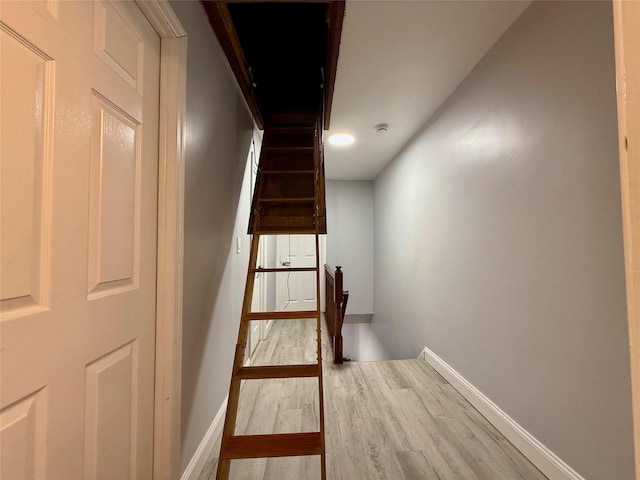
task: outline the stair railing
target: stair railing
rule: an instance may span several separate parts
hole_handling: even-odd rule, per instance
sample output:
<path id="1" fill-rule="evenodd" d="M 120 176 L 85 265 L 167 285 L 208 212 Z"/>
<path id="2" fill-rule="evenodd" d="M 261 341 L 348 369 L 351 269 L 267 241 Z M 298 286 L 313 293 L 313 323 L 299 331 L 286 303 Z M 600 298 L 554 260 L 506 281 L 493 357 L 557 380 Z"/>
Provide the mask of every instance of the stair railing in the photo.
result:
<path id="1" fill-rule="evenodd" d="M 348 300 L 349 292 L 343 290 L 343 273 L 340 265 L 334 271 L 329 265 L 325 264 L 325 294 L 326 316 L 327 329 L 331 338 L 334 355 L 334 364 L 343 364 L 343 347 L 342 328 Z"/>

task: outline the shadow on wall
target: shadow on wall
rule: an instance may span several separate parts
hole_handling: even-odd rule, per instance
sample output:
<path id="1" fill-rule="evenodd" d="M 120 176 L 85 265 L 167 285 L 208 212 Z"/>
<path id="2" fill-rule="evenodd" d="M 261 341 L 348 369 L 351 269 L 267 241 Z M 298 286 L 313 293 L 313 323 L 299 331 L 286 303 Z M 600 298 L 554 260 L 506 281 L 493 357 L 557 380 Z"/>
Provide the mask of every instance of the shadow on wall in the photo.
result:
<path id="1" fill-rule="evenodd" d="M 371 323 L 345 323 L 342 330 L 343 340 L 343 347 L 344 357 L 352 361 L 375 361 L 388 360 L 392 359 L 381 338 L 377 336 L 376 332 Z"/>

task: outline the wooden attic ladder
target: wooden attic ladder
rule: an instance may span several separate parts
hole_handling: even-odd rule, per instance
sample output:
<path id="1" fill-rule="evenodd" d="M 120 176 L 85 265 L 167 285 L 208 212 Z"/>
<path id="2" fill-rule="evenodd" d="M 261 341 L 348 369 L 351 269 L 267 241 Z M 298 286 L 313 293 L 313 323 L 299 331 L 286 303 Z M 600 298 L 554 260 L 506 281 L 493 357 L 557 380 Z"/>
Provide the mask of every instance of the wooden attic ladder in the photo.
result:
<path id="1" fill-rule="evenodd" d="M 321 120 L 315 116 L 296 114 L 275 115 L 265 129 L 248 232 L 253 234 L 241 317 L 232 373 L 216 480 L 228 480 L 232 460 L 258 458 L 320 455 L 321 479 L 326 480 L 321 334 L 319 234 L 326 233 L 324 178 Z M 319 430 L 314 432 L 254 435 L 235 435 L 235 430 L 242 380 L 300 378 L 318 378 L 318 411 Z M 258 320 L 286 321 L 293 319 L 316 319 L 317 363 L 269 366 L 243 366 L 250 322 Z M 306 311 L 251 312 L 251 307 L 256 273 L 315 272 L 316 290 L 316 310 Z M 257 264 L 259 242 L 263 235 L 282 235 L 315 234 L 315 267 L 260 268 Z"/>

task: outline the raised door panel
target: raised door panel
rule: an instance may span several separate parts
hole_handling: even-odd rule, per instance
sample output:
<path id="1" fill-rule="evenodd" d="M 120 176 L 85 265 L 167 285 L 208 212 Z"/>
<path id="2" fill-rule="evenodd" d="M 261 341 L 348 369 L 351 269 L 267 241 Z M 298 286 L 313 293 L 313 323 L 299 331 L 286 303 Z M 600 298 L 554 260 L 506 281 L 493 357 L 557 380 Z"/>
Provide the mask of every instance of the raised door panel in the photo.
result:
<path id="1" fill-rule="evenodd" d="M 137 478 L 137 469 L 135 463 L 137 459 L 136 445 L 138 401 L 137 397 L 138 385 L 138 353 L 137 342 L 133 342 L 116 350 L 93 362 L 86 367 L 85 444 L 85 480 L 125 480 Z"/>
<path id="2" fill-rule="evenodd" d="M 139 267 L 141 158 L 140 139 L 141 124 L 135 119 L 100 95 L 94 92 L 92 103 L 93 129 L 91 155 L 89 230 L 88 296 L 94 298 L 120 292 L 137 287 Z"/>
<path id="3" fill-rule="evenodd" d="M 46 412 L 46 390 L 42 389 L 0 410 L 0 443 L 2 447 L 2 456 L 0 460 L 0 478 L 8 480 L 37 479 L 43 479 L 45 472 Z"/>
<path id="4" fill-rule="evenodd" d="M 48 253 L 50 244 L 50 224 L 47 206 L 51 200 L 50 180 L 52 135 L 52 108 L 54 79 L 52 59 L 24 38 L 4 24 L 0 24 L 0 56 L 5 67 L 1 70 L 0 93 L 2 99 L 12 98 L 11 102 L 6 101 L 0 102 L 0 122 L 4 141 L 0 142 L 0 155 L 3 159 L 0 169 L 0 253 L 2 273 L 0 277 L 1 319 L 5 320 L 25 315 L 46 308 L 49 273 Z"/>
<path id="5" fill-rule="evenodd" d="M 133 27 L 129 23 L 125 16 L 118 10 L 114 4 L 103 2 L 95 3 L 94 14 L 94 52 L 100 58 L 118 75 L 141 94 L 143 93 L 143 71 L 144 43 Z"/>

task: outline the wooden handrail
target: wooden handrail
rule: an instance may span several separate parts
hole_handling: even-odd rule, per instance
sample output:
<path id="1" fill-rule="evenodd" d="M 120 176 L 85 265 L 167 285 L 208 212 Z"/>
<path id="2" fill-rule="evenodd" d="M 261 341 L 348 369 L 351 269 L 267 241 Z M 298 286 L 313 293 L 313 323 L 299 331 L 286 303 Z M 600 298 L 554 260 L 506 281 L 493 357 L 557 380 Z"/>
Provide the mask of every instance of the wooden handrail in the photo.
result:
<path id="1" fill-rule="evenodd" d="M 335 272 L 330 266 L 325 263 L 325 290 L 326 312 L 327 328 L 331 338 L 334 352 L 334 364 L 343 364 L 343 349 L 342 328 L 349 292 L 343 290 L 343 273 L 340 266 L 336 266 Z"/>

